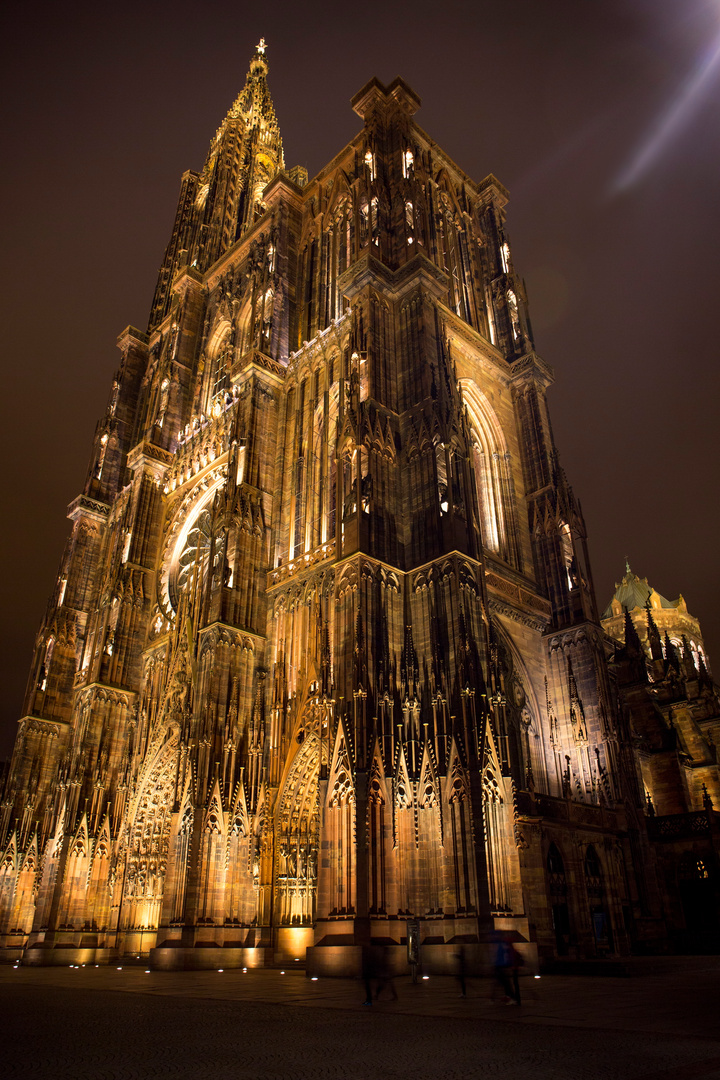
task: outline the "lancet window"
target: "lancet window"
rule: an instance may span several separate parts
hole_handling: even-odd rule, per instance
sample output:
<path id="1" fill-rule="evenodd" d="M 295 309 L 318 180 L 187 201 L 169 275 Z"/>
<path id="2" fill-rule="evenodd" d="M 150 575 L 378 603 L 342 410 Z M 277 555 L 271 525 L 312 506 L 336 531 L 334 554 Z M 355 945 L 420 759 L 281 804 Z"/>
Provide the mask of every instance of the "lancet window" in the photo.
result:
<path id="1" fill-rule="evenodd" d="M 564 863 L 560 852 L 555 843 L 551 843 L 547 854 L 546 867 L 550 898 L 552 925 L 555 937 L 557 951 L 559 955 L 568 955 L 570 940 L 570 924 L 568 902 L 568 889 Z"/>
<path id="2" fill-rule="evenodd" d="M 448 302 L 450 307 L 458 316 L 471 325 L 476 325 L 475 306 L 472 299 L 471 286 L 473 278 L 465 233 L 454 215 L 451 202 L 445 193 L 440 194 L 440 204 L 436 218 L 437 240 L 437 262 L 450 277 Z"/>
<path id="3" fill-rule="evenodd" d="M 369 235 L 369 206 L 367 198 L 363 198 L 359 207 L 359 245 L 361 248 L 367 246 Z"/>
<path id="4" fill-rule="evenodd" d="M 591 844 L 587 849 L 584 862 L 584 866 L 586 885 L 589 897 L 600 898 L 603 894 L 603 877 L 600 862 L 595 849 Z"/>
<path id="5" fill-rule="evenodd" d="M 471 424 L 472 457 L 477 493 L 483 546 L 517 568 L 522 570 L 520 554 L 511 457 L 506 447 L 504 436 L 496 417 L 476 385 L 470 380 L 460 380 Z"/>
<path id="6" fill-rule="evenodd" d="M 109 437 L 107 432 L 104 432 L 100 439 L 99 450 L 95 468 L 95 478 L 100 479 L 102 475 Z"/>
<path id="7" fill-rule="evenodd" d="M 442 443 L 438 443 L 435 448 L 436 460 L 438 495 L 441 514 L 447 513 L 449 508 L 448 475 L 447 477 L 447 454 L 445 445 Z"/>
<path id="8" fill-rule="evenodd" d="M 412 201 L 406 199 L 405 206 L 405 220 L 407 236 L 407 242 L 410 246 L 414 241 L 414 233 L 415 223 L 414 206 Z"/>
<path id="9" fill-rule="evenodd" d="M 368 806 L 370 841 L 370 849 L 371 913 L 376 914 L 384 914 L 386 910 L 385 887 L 385 802 L 379 770 L 375 767 L 371 776 L 369 787 Z"/>
<path id="10" fill-rule="evenodd" d="M 504 828 L 503 802 L 497 780 L 487 771 L 483 779 L 483 804 L 489 888 L 491 908 L 496 912 L 504 912 L 511 909 L 504 851 L 503 836 Z"/>
<path id="11" fill-rule="evenodd" d="M 518 341 L 520 337 L 520 322 L 517 297 L 515 293 L 512 289 L 508 289 L 506 294 L 509 314 L 512 334 L 514 341 Z"/>
<path id="12" fill-rule="evenodd" d="M 205 410 L 209 412 L 211 403 L 216 396 L 229 385 L 228 371 L 232 358 L 232 352 L 228 330 L 223 335 L 211 349 L 210 360 L 207 369 Z"/>
<path id="13" fill-rule="evenodd" d="M 379 245 L 378 223 L 379 205 L 377 197 L 373 197 L 370 203 L 370 228 L 373 245 Z"/>

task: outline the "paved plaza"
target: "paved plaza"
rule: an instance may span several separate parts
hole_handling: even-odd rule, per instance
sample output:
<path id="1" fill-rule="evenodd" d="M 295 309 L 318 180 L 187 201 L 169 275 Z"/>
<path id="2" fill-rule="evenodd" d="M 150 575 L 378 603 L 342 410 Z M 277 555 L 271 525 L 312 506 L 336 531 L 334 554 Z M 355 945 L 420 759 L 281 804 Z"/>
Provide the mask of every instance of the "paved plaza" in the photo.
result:
<path id="1" fill-rule="evenodd" d="M 492 1003 L 488 980 L 470 980 L 466 999 L 453 979 L 436 977 L 412 985 L 409 979 L 396 980 L 399 998 L 363 1007 L 364 988 L 358 980 L 309 980 L 299 971 L 146 972 L 144 967 L 102 968 L 0 968 L 0 998 L 3 1027 L 2 1077 L 80 1080 L 186 1080 L 267 1080 L 320 1078 L 350 1080 L 466 1080 L 484 1076 L 523 1080 L 684 1080 L 720 1078 L 720 957 L 640 961 L 627 978 L 566 975 L 522 979 L 523 1003 L 520 1008 Z"/>

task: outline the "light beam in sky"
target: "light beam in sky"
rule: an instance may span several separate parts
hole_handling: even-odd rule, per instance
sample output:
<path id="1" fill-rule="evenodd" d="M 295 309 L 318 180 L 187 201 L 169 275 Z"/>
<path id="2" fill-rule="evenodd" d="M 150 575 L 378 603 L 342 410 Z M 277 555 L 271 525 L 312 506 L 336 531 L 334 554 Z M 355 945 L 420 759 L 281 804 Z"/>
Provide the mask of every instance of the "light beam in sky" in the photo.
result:
<path id="1" fill-rule="evenodd" d="M 660 156 L 667 145 L 676 134 L 683 121 L 689 117 L 697 106 L 703 92 L 716 73 L 720 62 L 720 35 L 713 41 L 693 72 L 689 75 L 680 89 L 677 97 L 660 118 L 649 136 L 618 176 L 613 186 L 616 192 L 624 190 L 636 183 L 648 170 Z"/>

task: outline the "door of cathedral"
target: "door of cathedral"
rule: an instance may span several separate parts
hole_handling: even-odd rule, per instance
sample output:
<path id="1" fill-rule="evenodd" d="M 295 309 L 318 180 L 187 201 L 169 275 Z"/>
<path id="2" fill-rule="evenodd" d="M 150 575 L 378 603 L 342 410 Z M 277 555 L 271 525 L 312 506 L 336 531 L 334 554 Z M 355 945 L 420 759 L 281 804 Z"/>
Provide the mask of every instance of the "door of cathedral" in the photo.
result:
<path id="1" fill-rule="evenodd" d="M 302 722 L 297 727 L 294 740 L 297 750 L 287 769 L 277 807 L 275 832 L 274 907 L 273 923 L 277 927 L 311 927 L 314 921 L 317 886 L 317 868 L 319 833 L 319 779 L 321 762 L 327 763 L 326 745 L 322 737 L 324 720 L 322 707 L 318 701 L 307 702 Z"/>

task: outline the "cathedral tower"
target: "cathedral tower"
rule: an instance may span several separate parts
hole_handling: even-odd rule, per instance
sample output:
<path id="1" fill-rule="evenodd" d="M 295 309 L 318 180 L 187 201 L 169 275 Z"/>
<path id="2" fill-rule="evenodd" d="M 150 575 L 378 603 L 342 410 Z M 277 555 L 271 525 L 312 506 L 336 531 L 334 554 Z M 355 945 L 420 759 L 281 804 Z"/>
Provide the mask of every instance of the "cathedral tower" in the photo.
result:
<path id="1" fill-rule="evenodd" d="M 415 124 L 419 97 L 399 78 L 386 87 L 373 78 L 352 100 L 362 129 L 309 183 L 302 168 L 286 170 L 262 41 L 254 51 L 245 86 L 218 129 L 201 173 L 186 173 L 146 332 L 128 326 L 118 340 L 122 359 L 95 440 L 85 487 L 70 507 L 71 533 L 37 646 L 0 818 L 0 930 L 4 946 L 35 963 L 146 954 L 158 967 L 251 965 L 306 955 L 312 971 L 359 971 L 361 946 L 382 941 L 402 966 L 410 922 L 430 968 L 446 970 L 460 941 L 479 967 L 496 930 L 508 930 L 530 957 L 624 953 L 637 926 L 659 927 L 656 894 L 648 884 L 644 797 L 628 728 L 618 713 L 594 597 L 583 519 L 553 444 L 546 397 L 553 373 L 535 350 L 524 287 L 515 267 L 506 226 L 507 191 L 492 175 L 477 184 Z"/>

